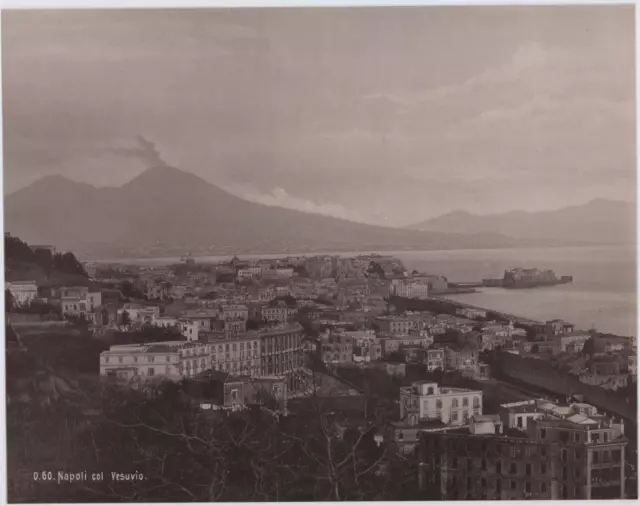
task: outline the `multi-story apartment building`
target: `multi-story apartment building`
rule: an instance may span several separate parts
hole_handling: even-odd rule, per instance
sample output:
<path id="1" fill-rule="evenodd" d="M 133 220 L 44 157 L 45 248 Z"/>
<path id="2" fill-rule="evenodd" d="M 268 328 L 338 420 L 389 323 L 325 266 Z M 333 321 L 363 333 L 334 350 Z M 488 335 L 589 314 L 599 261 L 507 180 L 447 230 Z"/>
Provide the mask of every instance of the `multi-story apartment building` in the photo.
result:
<path id="1" fill-rule="evenodd" d="M 380 335 L 379 340 L 381 347 L 382 356 L 386 358 L 396 352 L 399 352 L 406 348 L 421 348 L 426 350 L 432 342 L 428 336 L 412 335 L 402 335 L 384 336 Z"/>
<path id="2" fill-rule="evenodd" d="M 354 342 L 353 338 L 345 333 L 335 332 L 328 332 L 320 337 L 321 357 L 324 363 L 328 364 L 353 363 L 354 346 Z"/>
<path id="3" fill-rule="evenodd" d="M 251 280 L 259 279 L 262 275 L 263 271 L 263 267 L 247 267 L 238 270 L 237 275 L 238 280 L 244 281 Z"/>
<path id="4" fill-rule="evenodd" d="M 573 332 L 565 334 L 556 335 L 551 338 L 551 342 L 555 353 L 565 352 L 574 353 L 580 353 L 584 347 L 585 342 L 590 339 L 591 336 L 589 332 Z"/>
<path id="5" fill-rule="evenodd" d="M 431 372 L 437 369 L 443 370 L 445 367 L 445 350 L 440 348 L 433 348 L 428 350 L 427 351 L 427 371 Z"/>
<path id="6" fill-rule="evenodd" d="M 573 333 L 575 328 L 574 325 L 563 320 L 560 319 L 548 320 L 544 325 L 541 333 L 546 334 L 552 336 L 556 336 L 568 333 Z"/>
<path id="7" fill-rule="evenodd" d="M 382 334 L 393 334 L 408 335 L 416 326 L 416 321 L 406 316 L 382 316 L 375 318 L 374 323 Z"/>
<path id="8" fill-rule="evenodd" d="M 482 415 L 483 393 L 475 390 L 440 386 L 436 383 L 424 381 L 414 383 L 410 386 L 400 388 L 400 419 L 423 421 L 428 420 L 438 420 L 445 424 L 459 425 L 466 424 L 473 415 Z"/>
<path id="9" fill-rule="evenodd" d="M 207 340 L 211 347 L 211 369 L 226 372 L 236 375 L 244 375 L 254 377 L 261 375 L 260 364 L 261 364 L 260 347 L 260 340 L 259 333 L 253 332 L 247 332 L 228 337 L 221 335 L 217 338 Z"/>
<path id="10" fill-rule="evenodd" d="M 182 318 L 183 318 L 197 324 L 198 329 L 204 331 L 208 331 L 212 330 L 214 323 L 219 317 L 219 312 L 214 309 L 208 310 L 192 310 L 186 311 L 182 313 Z"/>
<path id="11" fill-rule="evenodd" d="M 446 314 L 440 314 L 428 320 L 430 325 L 437 324 L 442 326 L 446 329 L 452 329 L 462 333 L 471 332 L 477 324 L 477 322 L 464 318 Z"/>
<path id="12" fill-rule="evenodd" d="M 296 374 L 304 364 L 304 353 L 302 341 L 302 327 L 298 324 L 284 324 L 276 327 L 258 330 L 260 336 L 261 370 L 261 376 L 281 376 L 285 375 L 290 378 L 289 391 L 296 391 L 299 387 L 296 380 Z"/>
<path id="13" fill-rule="evenodd" d="M 378 341 L 365 341 L 358 349 L 359 353 L 358 357 L 354 357 L 354 360 L 365 362 L 379 361 L 382 357 L 382 344 Z"/>
<path id="14" fill-rule="evenodd" d="M 558 446 L 545 441 L 527 439 L 526 434 L 508 429 L 504 434 L 501 421 L 494 415 L 472 417 L 469 427 L 433 432 L 422 432 L 417 452 L 420 463 L 420 488 L 438 491 L 442 500 L 497 500 L 520 499 L 559 499 L 555 468 L 551 462 L 559 452 Z"/>
<path id="15" fill-rule="evenodd" d="M 289 267 L 279 267 L 275 269 L 276 277 L 278 278 L 287 279 L 292 278 L 294 273 L 294 269 Z"/>
<path id="16" fill-rule="evenodd" d="M 580 402 L 561 404 L 541 399 L 501 404 L 499 415 L 506 427 L 524 432 L 530 439 L 546 442 L 558 446 L 554 461 L 556 486 L 554 499 L 624 499 L 625 473 L 624 455 L 627 440 L 624 434 L 624 423 L 615 421 L 608 417 L 600 414 L 594 406 Z"/>
<path id="17" fill-rule="evenodd" d="M 170 287 L 168 283 L 163 281 L 153 280 L 149 280 L 146 285 L 145 290 L 146 295 L 149 300 L 163 300 L 169 298 L 170 294 Z"/>
<path id="18" fill-rule="evenodd" d="M 379 360 L 382 358 L 382 344 L 373 330 L 364 330 L 362 331 L 342 331 L 344 334 L 353 338 L 353 345 L 354 361 L 359 362 L 369 362 Z"/>
<path id="19" fill-rule="evenodd" d="M 80 286 L 78 287 L 62 287 L 55 290 L 54 297 L 62 299 L 67 298 L 72 298 L 85 299 L 89 292 L 89 288 L 84 286 Z"/>
<path id="20" fill-rule="evenodd" d="M 635 378 L 637 375 L 637 354 L 634 352 L 630 352 L 625 355 L 625 360 L 627 367 L 627 369 L 630 375 Z"/>
<path id="21" fill-rule="evenodd" d="M 200 402 L 200 408 L 204 410 L 224 408 L 233 408 L 245 407 L 250 404 L 258 404 L 277 412 L 286 412 L 288 394 L 286 378 L 248 378 L 218 371 L 210 371 L 201 375 L 198 379 L 205 381 L 210 385 L 216 385 L 212 398 L 206 400 L 214 402 Z"/>
<path id="22" fill-rule="evenodd" d="M 6 287 L 10 292 L 13 298 L 14 304 L 17 306 L 28 306 L 38 295 L 38 288 L 35 281 L 18 281 L 14 282 L 10 282 L 6 283 Z"/>
<path id="23" fill-rule="evenodd" d="M 625 495 L 625 451 L 628 441 L 624 434 L 624 425 L 622 421 L 616 422 L 604 415 L 575 413 L 568 416 L 559 416 L 548 414 L 531 422 L 527 432 L 530 439 L 550 441 L 559 445 L 560 451 L 555 462 L 557 480 L 559 487 L 559 499 L 622 499 Z"/>
<path id="24" fill-rule="evenodd" d="M 425 299 L 429 297 L 429 280 L 421 277 L 417 277 L 411 278 L 392 279 L 389 289 L 389 295 L 407 298 L 412 298 Z"/>
<path id="25" fill-rule="evenodd" d="M 479 359 L 478 348 L 472 344 L 464 344 L 454 343 L 445 345 L 445 366 L 446 368 L 464 372 L 476 373 L 478 371 Z"/>
<path id="26" fill-rule="evenodd" d="M 270 322 L 288 323 L 296 315 L 298 310 L 297 307 L 288 306 L 284 300 L 277 300 L 261 308 L 261 319 Z"/>
<path id="27" fill-rule="evenodd" d="M 310 278 L 317 279 L 326 278 L 333 275 L 337 261 L 336 258 L 329 256 L 316 256 L 307 259 L 304 264 L 304 267 Z"/>
<path id="28" fill-rule="evenodd" d="M 238 320 L 242 320 L 247 321 L 249 314 L 249 308 L 245 305 L 237 304 L 235 305 L 223 305 L 220 310 L 220 318 L 226 321 Z"/>
<path id="29" fill-rule="evenodd" d="M 89 291 L 89 287 L 75 287 L 73 288 L 61 288 L 58 292 L 63 316 L 68 317 L 76 317 L 83 318 L 91 322 L 95 323 L 95 312 L 102 304 L 102 294 L 98 291 Z"/>
<path id="30" fill-rule="evenodd" d="M 201 328 L 200 322 L 194 320 L 186 319 L 181 319 L 179 327 L 182 335 L 187 341 L 199 341 L 199 333 L 202 329 Z"/>
<path id="31" fill-rule="evenodd" d="M 100 373 L 102 377 L 121 380 L 138 380 L 143 381 L 158 377 L 174 380 L 192 377 L 210 367 L 210 350 L 207 344 L 178 341 L 156 343 L 121 345 L 113 346 L 107 351 L 102 352 L 100 356 Z"/>
<path id="32" fill-rule="evenodd" d="M 234 336 L 243 333 L 247 331 L 247 320 L 225 320 L 216 322 L 216 328 L 222 330 L 224 334 L 228 337 Z"/>
<path id="33" fill-rule="evenodd" d="M 263 302 L 268 302 L 276 298 L 276 292 L 275 287 L 271 286 L 258 290 L 258 301 Z"/>

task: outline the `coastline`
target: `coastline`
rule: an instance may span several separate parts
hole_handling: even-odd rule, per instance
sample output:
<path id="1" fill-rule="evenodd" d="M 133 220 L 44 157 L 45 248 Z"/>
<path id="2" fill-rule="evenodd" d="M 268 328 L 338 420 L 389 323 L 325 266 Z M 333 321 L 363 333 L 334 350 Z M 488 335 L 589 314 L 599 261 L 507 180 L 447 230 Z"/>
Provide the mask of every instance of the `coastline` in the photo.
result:
<path id="1" fill-rule="evenodd" d="M 541 325 L 545 322 L 524 317 L 489 308 L 474 305 L 458 301 L 444 297 L 439 297 L 433 296 L 432 298 L 440 301 L 449 303 L 457 308 L 474 309 L 494 314 L 505 320 L 512 321 L 515 323 L 519 323 L 523 325 Z M 476 293 L 480 293 L 477 290 Z"/>
<path id="2" fill-rule="evenodd" d="M 234 253 L 222 252 L 218 254 L 202 255 L 193 255 L 192 257 L 196 262 L 209 263 L 229 260 L 235 256 L 247 259 L 270 259 L 286 257 L 318 256 L 327 255 L 331 256 L 350 257 L 361 255 L 372 255 L 391 256 L 412 254 L 417 255 L 426 255 L 442 253 L 461 252 L 468 253 L 476 251 L 481 252 L 511 252 L 545 250 L 581 249 L 602 250 L 625 248 L 636 248 L 636 243 L 590 243 L 585 244 L 524 245 L 511 247 L 485 247 L 421 249 L 402 249 L 366 248 L 355 250 L 348 249 L 342 250 L 330 250 L 314 249 L 306 251 L 258 252 L 245 252 L 240 249 Z M 97 263 L 132 265 L 150 263 L 161 265 L 167 265 L 173 263 L 179 263 L 181 258 L 189 254 L 185 253 L 180 255 L 160 256 L 129 256 L 106 258 L 92 258 L 88 255 L 81 255 L 83 261 Z"/>
<path id="3" fill-rule="evenodd" d="M 411 299 L 400 297 L 393 297 L 393 303 L 411 307 L 411 309 L 405 308 L 406 310 L 417 311 L 429 311 L 434 309 L 430 306 L 433 302 L 437 305 L 448 305 L 452 313 L 455 313 L 455 309 L 462 308 L 474 309 L 486 312 L 505 322 L 511 321 L 512 323 L 520 325 L 524 327 L 530 327 L 544 325 L 547 320 L 539 320 L 532 318 L 526 317 L 512 313 L 481 306 L 466 303 L 444 297 L 433 296 L 426 299 Z M 632 336 L 611 332 L 598 332 L 598 334 L 625 339 L 632 339 Z M 589 330 L 580 329 L 576 328 L 576 331 L 586 332 Z"/>

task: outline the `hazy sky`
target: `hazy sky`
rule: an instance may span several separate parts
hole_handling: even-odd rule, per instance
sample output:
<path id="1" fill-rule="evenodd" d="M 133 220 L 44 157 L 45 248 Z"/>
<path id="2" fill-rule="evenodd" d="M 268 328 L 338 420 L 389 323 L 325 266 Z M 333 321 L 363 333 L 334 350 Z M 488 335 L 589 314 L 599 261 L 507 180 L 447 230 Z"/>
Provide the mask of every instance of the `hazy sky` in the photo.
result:
<path id="1" fill-rule="evenodd" d="M 120 185 L 138 175 L 149 162 L 137 145 L 137 134 L 153 141 L 164 160 L 250 200 L 376 223 L 403 225 L 459 208 L 479 213 L 557 208 L 598 197 L 635 200 L 635 140 L 634 15 L 632 6 L 580 7 L 464 7 L 220 10 L 2 12 L 5 192 L 11 192 L 51 173 L 98 185 Z"/>

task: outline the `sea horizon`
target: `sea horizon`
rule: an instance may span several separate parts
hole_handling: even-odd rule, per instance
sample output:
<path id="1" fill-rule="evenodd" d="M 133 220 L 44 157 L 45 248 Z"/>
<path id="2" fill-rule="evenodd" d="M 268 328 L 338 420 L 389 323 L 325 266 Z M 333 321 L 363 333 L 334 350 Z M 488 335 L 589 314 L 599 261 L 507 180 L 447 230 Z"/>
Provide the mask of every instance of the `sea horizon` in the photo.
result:
<path id="1" fill-rule="evenodd" d="M 637 250 L 637 245 L 633 243 L 625 243 L 622 244 L 557 245 L 529 247 L 525 246 L 502 248 L 460 248 L 426 249 L 389 250 L 379 249 L 368 249 L 344 251 L 326 250 L 299 252 L 243 253 L 212 255 L 186 255 L 113 258 L 90 258 L 78 255 L 80 260 L 87 263 L 134 265 L 168 265 L 179 263 L 187 258 L 206 264 L 230 260 L 235 257 L 242 259 L 254 260 L 265 259 L 274 259 L 286 257 L 302 257 L 325 256 L 351 257 L 367 255 L 394 256 L 420 254 L 487 252 L 504 252 L 525 251 L 529 252 L 555 250 L 574 250 L 633 249 Z"/>

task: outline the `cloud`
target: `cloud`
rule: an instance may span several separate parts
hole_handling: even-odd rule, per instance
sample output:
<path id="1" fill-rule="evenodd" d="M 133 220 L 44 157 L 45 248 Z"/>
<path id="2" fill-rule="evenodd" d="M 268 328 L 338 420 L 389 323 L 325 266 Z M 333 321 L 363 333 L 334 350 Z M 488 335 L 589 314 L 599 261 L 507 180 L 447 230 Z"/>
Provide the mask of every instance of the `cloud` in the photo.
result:
<path id="1" fill-rule="evenodd" d="M 445 106 L 451 108 L 470 107 L 472 100 L 484 108 L 506 103 L 520 105 L 524 102 L 551 96 L 566 95 L 570 90 L 578 97 L 607 94 L 633 99 L 633 80 L 624 77 L 632 77 L 620 62 L 603 55 L 547 47 L 539 42 L 531 42 L 518 47 L 506 63 L 488 68 L 482 72 L 461 82 L 412 92 L 377 93 L 365 95 L 365 100 L 374 100 L 394 103 L 400 113 L 415 114 L 429 108 Z"/>
<path id="2" fill-rule="evenodd" d="M 138 134 L 135 138 L 138 145 L 134 147 L 116 147 L 111 150 L 116 154 L 131 158 L 138 159 L 143 162 L 143 163 L 146 168 L 160 167 L 166 167 L 169 165 L 162 157 L 157 149 L 155 144 Z"/>
<path id="3" fill-rule="evenodd" d="M 5 119 L 5 160 L 7 185 L 17 187 L 50 170 L 105 184 L 122 184 L 142 167 L 141 159 L 154 161 L 158 153 L 133 148 L 133 133 L 143 133 L 159 146 L 163 158 L 218 185 L 246 185 L 231 192 L 258 202 L 360 221 L 407 223 L 454 208 L 490 211 L 561 204 L 575 191 L 577 182 L 598 197 L 600 187 L 627 193 L 633 186 L 635 162 L 633 24 L 626 11 L 588 8 L 581 16 L 544 8 L 537 12 L 501 8 L 487 16 L 461 9 L 434 16 L 432 8 L 413 13 L 390 10 L 375 20 L 344 12 L 276 13 L 173 10 L 138 13 L 9 13 L 13 20 L 3 24 Z M 114 154 L 113 146 L 126 149 Z"/>
<path id="4" fill-rule="evenodd" d="M 239 197 L 252 202 L 270 206 L 282 207 L 289 209 L 339 218 L 351 221 L 366 223 L 379 224 L 379 221 L 371 221 L 371 217 L 367 218 L 357 211 L 348 208 L 342 205 L 330 202 L 319 202 L 298 197 L 291 195 L 282 187 L 276 187 L 268 192 L 262 192 L 248 185 L 232 184 L 222 186 L 225 190 Z"/>

